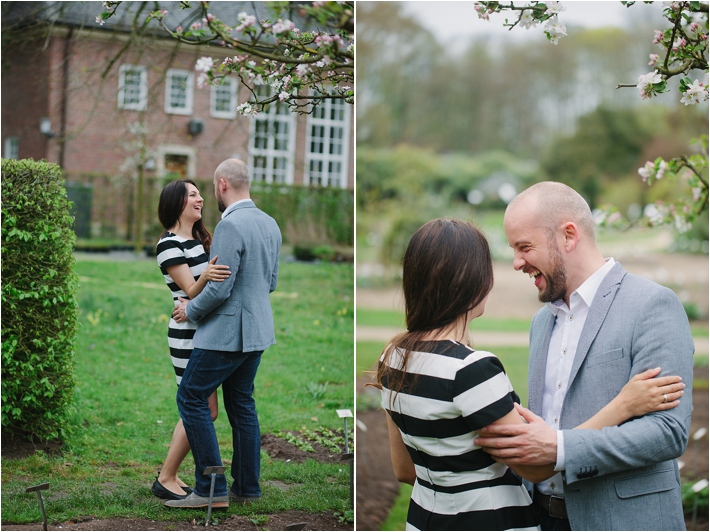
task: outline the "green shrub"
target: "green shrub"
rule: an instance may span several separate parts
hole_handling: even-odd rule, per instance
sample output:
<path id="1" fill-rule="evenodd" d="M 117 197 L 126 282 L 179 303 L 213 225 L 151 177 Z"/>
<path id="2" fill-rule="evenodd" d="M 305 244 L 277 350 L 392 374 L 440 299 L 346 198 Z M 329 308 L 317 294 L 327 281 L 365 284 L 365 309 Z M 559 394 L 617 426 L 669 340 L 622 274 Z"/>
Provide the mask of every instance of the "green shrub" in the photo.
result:
<path id="1" fill-rule="evenodd" d="M 259 183 L 252 183 L 251 195 L 261 210 L 272 216 L 278 223 L 287 242 L 293 245 L 304 244 L 338 244 L 352 246 L 354 241 L 354 191 L 335 188 L 321 188 L 295 185 L 289 186 Z"/>
<path id="2" fill-rule="evenodd" d="M 61 171 L 57 165 L 29 160 L 8 160 L 2 159 L 2 401 L 2 427 L 6 432 L 46 440 L 64 436 L 67 419 L 70 413 L 74 386 L 73 365 L 77 327 L 77 299 L 78 279 L 73 270 L 74 259 L 72 249 L 75 238 Z"/>

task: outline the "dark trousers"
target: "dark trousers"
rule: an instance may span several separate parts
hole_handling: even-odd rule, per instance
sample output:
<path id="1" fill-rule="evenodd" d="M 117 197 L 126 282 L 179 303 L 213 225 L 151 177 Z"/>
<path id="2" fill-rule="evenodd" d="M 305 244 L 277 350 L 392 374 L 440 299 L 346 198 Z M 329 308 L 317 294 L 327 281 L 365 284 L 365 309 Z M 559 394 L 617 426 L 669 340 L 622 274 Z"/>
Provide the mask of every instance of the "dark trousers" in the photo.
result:
<path id="1" fill-rule="evenodd" d="M 194 494 L 204 497 L 209 496 L 211 477 L 203 474 L 206 467 L 222 465 L 218 443 L 208 403 L 209 397 L 221 384 L 226 413 L 232 428 L 233 448 L 231 472 L 234 481 L 230 489 L 237 495 L 244 497 L 258 497 L 262 495 L 259 483 L 260 465 L 260 429 L 253 396 L 254 381 L 263 351 L 251 352 L 228 352 L 204 350 L 195 347 L 190 357 L 177 394 L 178 407 L 196 465 Z M 225 475 L 217 475 L 215 481 L 214 496 L 226 496 L 228 491 Z"/>

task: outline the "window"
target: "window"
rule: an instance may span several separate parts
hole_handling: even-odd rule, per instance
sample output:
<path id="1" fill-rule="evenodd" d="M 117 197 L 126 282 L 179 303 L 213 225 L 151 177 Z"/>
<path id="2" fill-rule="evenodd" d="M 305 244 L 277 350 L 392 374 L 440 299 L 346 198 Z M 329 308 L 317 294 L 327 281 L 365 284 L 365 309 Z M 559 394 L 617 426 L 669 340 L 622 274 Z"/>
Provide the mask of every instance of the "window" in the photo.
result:
<path id="1" fill-rule="evenodd" d="M 293 184 L 293 155 L 294 147 L 295 115 L 289 112 L 288 105 L 278 102 L 267 105 L 262 113 L 252 119 L 251 126 L 250 166 L 252 170 L 252 177 L 254 181 L 261 181 L 269 183 L 276 183 Z M 257 95 L 260 99 L 271 95 L 270 88 L 264 84 L 256 88 Z"/>
<path id="2" fill-rule="evenodd" d="M 192 114 L 194 81 L 193 80 L 193 73 L 185 70 L 169 69 L 166 76 L 165 113 L 189 115 Z"/>
<path id="3" fill-rule="evenodd" d="M 346 188 L 347 184 L 348 170 L 348 156 L 350 121 L 350 106 L 341 99 L 324 100 L 322 104 L 314 108 L 308 119 L 308 127 L 306 169 L 309 184 L 314 185 Z"/>
<path id="4" fill-rule="evenodd" d="M 237 96 L 237 81 L 234 77 L 223 78 L 221 85 L 211 85 L 210 113 L 212 117 L 221 118 L 232 119 L 236 118 Z"/>
<path id="5" fill-rule="evenodd" d="M 158 176 L 172 179 L 180 179 L 187 178 L 194 179 L 196 174 L 196 152 L 195 148 L 189 146 L 175 145 L 159 145 L 156 151 L 156 173 Z"/>
<path id="6" fill-rule="evenodd" d="M 19 159 L 19 141 L 18 137 L 7 137 L 4 142 L 3 156 L 7 159 Z"/>
<path id="7" fill-rule="evenodd" d="M 147 103 L 147 70 L 144 66 L 122 65 L 119 71 L 119 80 L 118 107 L 122 109 L 133 110 L 145 110 Z"/>

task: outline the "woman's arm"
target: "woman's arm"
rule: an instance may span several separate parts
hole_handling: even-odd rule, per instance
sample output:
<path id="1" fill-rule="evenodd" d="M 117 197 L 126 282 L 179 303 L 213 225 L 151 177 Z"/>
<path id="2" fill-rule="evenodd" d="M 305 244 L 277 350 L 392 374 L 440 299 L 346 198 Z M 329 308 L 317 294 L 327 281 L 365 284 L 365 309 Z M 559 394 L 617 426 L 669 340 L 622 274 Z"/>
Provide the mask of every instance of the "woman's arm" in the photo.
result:
<path id="1" fill-rule="evenodd" d="M 415 467 L 403 441 L 402 436 L 400 431 L 387 412 L 385 411 L 388 427 L 391 455 L 391 460 L 396 478 L 401 482 L 413 485 L 416 479 Z"/>
<path id="2" fill-rule="evenodd" d="M 181 264 L 169 267 L 166 269 L 168 273 L 173 280 L 187 295 L 191 299 L 197 296 L 204 288 L 208 281 L 223 282 L 231 273 L 228 265 L 216 265 L 217 256 L 209 261 L 206 268 L 196 282 L 187 264 Z"/>
<path id="3" fill-rule="evenodd" d="M 554 463 L 549 463 L 551 464 L 536 466 L 512 464 L 508 464 L 508 467 L 521 477 L 534 483 L 542 482 L 555 474 Z M 514 407 L 509 413 L 491 424 L 491 425 L 509 425 L 524 424 L 525 420 L 521 416 Z M 504 462 L 506 460 L 499 460 Z"/>
<path id="4" fill-rule="evenodd" d="M 661 368 L 654 368 L 634 376 L 614 399 L 587 421 L 575 428 L 580 429 L 600 429 L 607 427 L 619 425 L 632 418 L 642 416 L 652 412 L 668 410 L 678 406 L 685 387 L 680 376 L 672 376 L 653 378 L 660 373 Z M 663 402 L 665 393 L 667 401 Z"/>
<path id="5" fill-rule="evenodd" d="M 654 368 L 634 376 L 616 397 L 589 420 L 574 429 L 601 429 L 605 427 L 618 425 L 632 418 L 644 415 L 651 412 L 667 410 L 678 406 L 680 398 L 683 394 L 684 385 L 679 376 L 652 378 L 660 372 L 662 368 Z M 507 465 L 520 476 L 535 483 L 543 481 L 550 477 L 555 473 L 553 464 L 535 466 L 512 464 Z M 523 412 L 532 418 L 535 414 L 519 406 L 505 416 L 490 425 L 507 424 L 520 424 L 525 422 L 519 412 Z M 667 403 L 663 399 L 663 394 L 667 394 Z"/>

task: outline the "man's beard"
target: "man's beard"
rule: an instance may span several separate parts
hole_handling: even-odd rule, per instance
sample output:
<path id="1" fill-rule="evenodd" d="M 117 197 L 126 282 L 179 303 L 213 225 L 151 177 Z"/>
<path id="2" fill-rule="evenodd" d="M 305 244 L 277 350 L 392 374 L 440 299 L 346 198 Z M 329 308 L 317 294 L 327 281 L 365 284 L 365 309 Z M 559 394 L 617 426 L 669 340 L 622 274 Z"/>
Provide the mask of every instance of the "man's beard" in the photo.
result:
<path id="1" fill-rule="evenodd" d="M 567 289 L 566 284 L 566 267 L 563 258 L 555 241 L 551 241 L 550 244 L 552 264 L 552 271 L 549 275 L 543 274 L 545 281 L 545 289 L 538 294 L 539 301 L 544 303 L 551 302 L 564 298 Z"/>
<path id="2" fill-rule="evenodd" d="M 218 210 L 223 213 L 226 209 L 226 206 L 223 200 L 219 191 L 217 191 L 216 198 L 217 200 Z"/>

